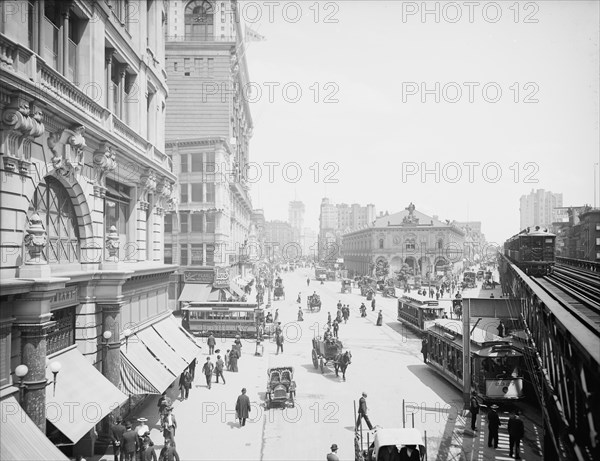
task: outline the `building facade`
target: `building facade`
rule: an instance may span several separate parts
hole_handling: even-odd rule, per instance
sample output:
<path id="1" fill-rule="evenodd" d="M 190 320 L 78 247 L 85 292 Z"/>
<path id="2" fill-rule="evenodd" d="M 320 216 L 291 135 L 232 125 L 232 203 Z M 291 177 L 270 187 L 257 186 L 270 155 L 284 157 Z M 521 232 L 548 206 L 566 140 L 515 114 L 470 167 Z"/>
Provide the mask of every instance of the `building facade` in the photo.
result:
<path id="1" fill-rule="evenodd" d="M 556 236 L 556 255 L 564 257 L 592 261 L 600 261 L 600 209 L 591 207 L 587 205 L 579 207 L 566 207 L 566 222 L 564 219 L 554 223 L 552 229 Z"/>
<path id="2" fill-rule="evenodd" d="M 318 233 L 313 229 L 304 227 L 302 234 L 301 241 L 302 256 L 311 260 L 315 259 L 318 255 Z"/>
<path id="3" fill-rule="evenodd" d="M 166 306 L 169 277 L 177 268 L 163 262 L 163 217 L 175 204 L 175 175 L 164 149 L 164 120 L 167 95 L 164 49 L 166 1 L 82 1 L 62 2 L 42 0 L 0 3 L 0 109 L 3 115 L 0 128 L 0 145 L 2 185 L 0 196 L 2 265 L 0 303 L 0 399 L 4 410 L 14 404 L 24 408 L 17 418 L 2 422 L 3 429 L 16 425 L 12 433 L 29 435 L 27 440 L 2 437 L 2 454 L 18 455 L 19 446 L 45 446 L 48 437 L 70 456 L 92 456 L 94 433 L 105 431 L 109 414 L 127 411 L 128 404 L 166 389 L 182 370 L 148 362 L 149 367 L 158 366 L 164 380 L 158 384 L 137 371 L 131 338 L 150 338 L 154 329 L 173 321 Z M 96 406 L 96 417 L 67 409 L 68 402 Z M 50 447 L 36 459 L 63 459 Z M 52 406 L 56 411 L 50 417 L 45 410 Z M 47 386 L 57 378 L 56 387 Z"/>
<path id="4" fill-rule="evenodd" d="M 466 259 L 470 265 L 472 265 L 485 259 L 495 258 L 498 250 L 498 245 L 488 245 L 485 236 L 482 232 L 482 223 L 478 221 L 463 221 L 465 222 L 454 221 L 452 224 L 460 229 L 465 235 L 465 239 L 463 255 L 463 259 Z M 438 217 L 434 215 L 433 217 L 436 221 Z"/>
<path id="5" fill-rule="evenodd" d="M 170 93 L 166 119 L 166 152 L 173 160 L 174 170 L 179 178 L 177 210 L 166 220 L 165 253 L 168 260 L 182 267 L 171 294 L 171 299 L 177 298 L 183 287 L 183 271 L 186 266 L 208 266 L 228 268 L 231 278 L 243 277 L 250 269 L 245 253 L 248 242 L 252 212 L 249 184 L 244 176 L 249 160 L 249 145 L 253 126 L 246 91 L 249 80 L 244 44 L 236 2 L 212 2 L 203 0 L 169 2 L 168 29 L 166 48 L 166 59 Z"/>
<path id="6" fill-rule="evenodd" d="M 555 211 L 556 208 L 562 207 L 563 201 L 562 193 L 554 193 L 541 189 L 534 191 L 533 189 L 530 194 L 521 196 L 520 201 L 520 225 L 519 229 L 524 229 L 530 227 L 537 226 L 550 228 L 552 224 L 557 221 L 557 215 Z"/>
<path id="7" fill-rule="evenodd" d="M 407 209 L 394 214 L 380 216 L 370 226 L 344 234 L 342 255 L 347 269 L 357 275 L 371 275 L 376 264 L 383 260 L 389 264 L 390 274 L 401 269 L 405 263 L 416 273 L 424 277 L 432 276 L 448 267 L 462 264 L 465 233 L 454 225 L 441 222 L 416 210 L 411 203 Z"/>
<path id="8" fill-rule="evenodd" d="M 265 222 L 265 253 L 268 257 L 272 257 L 279 261 L 283 261 L 296 259 L 299 255 L 300 251 L 299 246 L 293 239 L 293 230 L 289 222 L 278 220 L 274 220 Z"/>
<path id="9" fill-rule="evenodd" d="M 304 227 L 304 219 L 305 207 L 303 202 L 294 200 L 289 203 L 288 211 L 289 217 L 289 222 L 292 228 L 293 235 L 292 236 L 293 241 L 300 244 L 302 236 L 302 232 Z"/>

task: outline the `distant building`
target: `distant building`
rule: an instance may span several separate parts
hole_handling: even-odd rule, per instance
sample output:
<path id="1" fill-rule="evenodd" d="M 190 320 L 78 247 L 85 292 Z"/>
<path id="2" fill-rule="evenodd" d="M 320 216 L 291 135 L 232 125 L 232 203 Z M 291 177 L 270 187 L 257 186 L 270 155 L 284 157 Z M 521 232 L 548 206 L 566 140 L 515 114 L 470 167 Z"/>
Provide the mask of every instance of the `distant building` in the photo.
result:
<path id="1" fill-rule="evenodd" d="M 312 259 L 318 256 L 318 233 L 312 229 L 308 228 L 304 228 L 302 233 L 301 240 L 302 256 L 307 258 Z"/>
<path id="2" fill-rule="evenodd" d="M 365 206 L 357 204 L 348 205 L 344 203 L 335 205 L 331 203 L 328 198 L 323 198 L 321 203 L 320 214 L 320 223 L 318 239 L 319 259 L 334 262 L 340 256 L 342 243 L 342 234 L 371 224 L 376 217 L 375 207 L 372 203 Z"/>
<path id="3" fill-rule="evenodd" d="M 292 237 L 294 241 L 300 244 L 304 225 L 304 219 L 305 207 L 303 202 L 299 201 L 291 201 L 288 208 L 289 214 L 289 222 L 292 228 L 293 233 Z"/>
<path id="4" fill-rule="evenodd" d="M 481 231 L 482 223 L 479 221 L 468 221 L 464 222 L 454 221 L 452 224 L 462 230 L 465 234 L 465 242 L 463 251 L 465 260 L 466 259 L 472 264 L 486 257 L 495 256 L 497 249 L 496 245 L 487 246 L 485 236 Z M 437 219 L 436 214 L 432 218 Z"/>
<path id="5" fill-rule="evenodd" d="M 299 256 L 300 250 L 299 244 L 293 241 L 293 231 L 290 223 L 278 220 L 274 220 L 265 222 L 265 252 L 269 257 L 273 257 L 278 260 L 287 260 L 294 259 Z"/>
<path id="6" fill-rule="evenodd" d="M 561 219 L 557 222 L 553 223 L 552 230 L 557 236 L 556 241 L 556 255 L 564 257 L 594 261 L 600 261 L 600 209 L 594 209 L 588 205 L 579 207 L 562 207 L 566 209 L 567 222 L 564 218 L 563 208 L 558 210 Z"/>
<path id="7" fill-rule="evenodd" d="M 563 201 L 562 193 L 553 193 L 539 188 L 536 192 L 532 190 L 530 194 L 521 196 L 520 201 L 520 225 L 519 230 L 534 226 L 550 228 L 552 224 L 557 221 L 557 216 L 555 209 L 562 207 Z"/>
<path id="8" fill-rule="evenodd" d="M 407 209 L 394 214 L 382 215 L 376 219 L 374 223 L 364 228 L 352 231 L 343 235 L 343 249 L 342 254 L 346 268 L 358 275 L 370 275 L 375 265 L 382 261 L 389 263 L 391 273 L 400 270 L 405 263 L 423 277 L 432 276 L 447 269 L 448 265 L 462 264 L 462 249 L 464 245 L 465 233 L 455 225 L 442 222 L 415 210 L 412 204 Z"/>

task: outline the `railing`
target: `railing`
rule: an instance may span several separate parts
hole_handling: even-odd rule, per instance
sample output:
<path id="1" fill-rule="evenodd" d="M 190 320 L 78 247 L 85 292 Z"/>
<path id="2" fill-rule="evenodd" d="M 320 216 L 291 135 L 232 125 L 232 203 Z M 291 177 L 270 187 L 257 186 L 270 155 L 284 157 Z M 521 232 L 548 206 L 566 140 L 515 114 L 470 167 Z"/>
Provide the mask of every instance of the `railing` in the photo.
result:
<path id="1" fill-rule="evenodd" d="M 593 272 L 600 272 L 600 262 L 591 261 L 571 258 L 560 257 L 556 257 L 556 263 L 584 269 Z"/>
<path id="2" fill-rule="evenodd" d="M 166 35 L 166 41 L 189 42 L 235 42 L 237 38 L 233 35 L 222 35 L 217 36 L 213 35 L 200 36 L 200 35 L 190 37 L 189 35 Z"/>

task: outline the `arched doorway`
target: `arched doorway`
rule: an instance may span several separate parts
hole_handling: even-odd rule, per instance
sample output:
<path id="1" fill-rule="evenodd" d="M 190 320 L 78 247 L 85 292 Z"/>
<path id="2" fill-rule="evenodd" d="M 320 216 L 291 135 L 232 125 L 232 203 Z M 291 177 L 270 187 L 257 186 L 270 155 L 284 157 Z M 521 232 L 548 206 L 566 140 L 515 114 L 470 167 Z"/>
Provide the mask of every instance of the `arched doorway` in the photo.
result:
<path id="1" fill-rule="evenodd" d="M 410 267 L 414 274 L 415 269 L 417 265 L 416 259 L 414 257 L 410 256 L 405 259 L 405 263 Z"/>
<path id="2" fill-rule="evenodd" d="M 439 272 L 444 272 L 448 263 L 446 259 L 442 257 L 438 257 L 435 262 L 435 268 L 436 276 L 439 275 L 444 275 Z"/>
<path id="3" fill-rule="evenodd" d="M 185 11 L 185 36 L 186 40 L 199 41 L 208 41 L 214 39 L 214 9 L 212 3 L 207 0 L 196 0 L 188 4 Z"/>

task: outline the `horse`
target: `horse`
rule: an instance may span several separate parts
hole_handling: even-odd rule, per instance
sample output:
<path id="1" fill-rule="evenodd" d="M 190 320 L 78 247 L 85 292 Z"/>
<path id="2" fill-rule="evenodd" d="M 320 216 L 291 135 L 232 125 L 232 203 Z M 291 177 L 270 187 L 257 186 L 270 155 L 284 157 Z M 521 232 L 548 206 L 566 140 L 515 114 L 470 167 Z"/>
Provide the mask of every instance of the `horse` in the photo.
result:
<path id="1" fill-rule="evenodd" d="M 335 356 L 334 363 L 335 373 L 339 378 L 338 370 L 341 370 L 343 376 L 343 380 L 346 381 L 345 375 L 346 369 L 351 363 L 352 355 L 350 351 L 346 351 Z"/>

